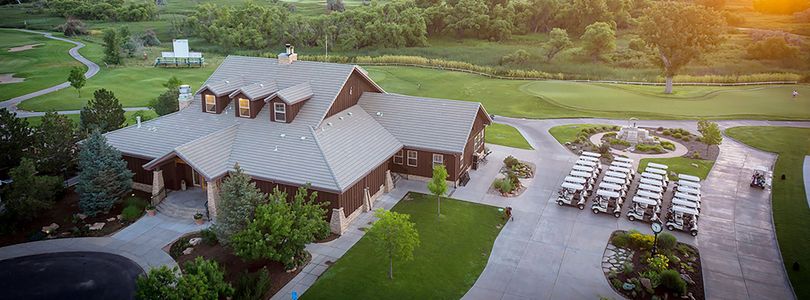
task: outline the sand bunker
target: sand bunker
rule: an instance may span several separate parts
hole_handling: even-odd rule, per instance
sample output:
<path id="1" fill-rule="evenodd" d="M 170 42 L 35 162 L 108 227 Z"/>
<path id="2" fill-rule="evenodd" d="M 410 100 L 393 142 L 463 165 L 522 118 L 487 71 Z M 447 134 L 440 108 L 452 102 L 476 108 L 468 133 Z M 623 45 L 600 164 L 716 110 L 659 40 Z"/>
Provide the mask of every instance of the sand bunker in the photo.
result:
<path id="1" fill-rule="evenodd" d="M 22 82 L 26 79 L 24 78 L 17 78 L 13 76 L 15 74 L 11 73 L 13 74 L 0 74 L 0 84 L 5 84 Z"/>
<path id="2" fill-rule="evenodd" d="M 8 52 L 19 52 L 33 49 L 35 47 L 43 45 L 44 44 L 31 44 L 27 45 L 9 48 Z"/>

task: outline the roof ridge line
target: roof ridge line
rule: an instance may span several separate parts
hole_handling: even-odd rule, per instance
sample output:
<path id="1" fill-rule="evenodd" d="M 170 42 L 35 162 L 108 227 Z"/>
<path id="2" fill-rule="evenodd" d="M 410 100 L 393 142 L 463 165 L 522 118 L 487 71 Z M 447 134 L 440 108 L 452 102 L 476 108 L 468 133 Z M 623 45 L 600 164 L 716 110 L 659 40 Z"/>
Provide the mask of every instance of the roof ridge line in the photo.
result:
<path id="1" fill-rule="evenodd" d="M 321 145 L 316 132 L 313 126 L 307 125 L 318 149 L 322 156 L 329 172 L 333 179 L 338 190 L 342 192 L 343 188 L 338 180 L 333 168 L 322 146 Z"/>

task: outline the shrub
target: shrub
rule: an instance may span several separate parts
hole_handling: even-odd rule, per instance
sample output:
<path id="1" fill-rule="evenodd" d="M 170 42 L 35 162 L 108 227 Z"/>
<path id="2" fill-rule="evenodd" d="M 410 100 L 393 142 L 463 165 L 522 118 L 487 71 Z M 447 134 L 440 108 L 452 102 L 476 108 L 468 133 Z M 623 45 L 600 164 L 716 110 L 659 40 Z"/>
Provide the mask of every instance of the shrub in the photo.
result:
<path id="1" fill-rule="evenodd" d="M 628 234 L 626 233 L 616 233 L 611 239 L 611 243 L 615 246 L 620 248 L 624 248 L 628 247 L 630 243 L 630 239 Z"/>
<path id="2" fill-rule="evenodd" d="M 629 241 L 629 246 L 636 249 L 650 249 L 652 246 L 654 240 L 654 236 L 650 235 L 646 235 L 641 233 L 636 230 L 632 230 L 628 233 Z"/>
<path id="3" fill-rule="evenodd" d="M 502 178 L 504 179 L 499 179 L 495 180 L 494 184 L 494 187 L 502 193 L 509 193 L 513 191 L 514 187 L 513 183 L 507 178 Z"/>
<path id="4" fill-rule="evenodd" d="M 616 290 L 622 290 L 622 288 L 623 282 L 620 280 L 616 278 L 615 278 L 611 280 L 611 283 Z"/>
<path id="5" fill-rule="evenodd" d="M 641 38 L 635 37 L 637 38 L 634 38 L 629 41 L 628 48 L 637 51 L 645 51 L 646 49 L 646 44 Z"/>
<path id="6" fill-rule="evenodd" d="M 653 289 L 657 288 L 660 285 L 661 281 L 661 277 L 659 273 L 653 270 L 649 270 L 639 273 L 640 277 L 646 278 L 650 280 Z"/>
<path id="7" fill-rule="evenodd" d="M 680 276 L 679 271 L 668 269 L 670 270 L 665 270 L 660 273 L 661 281 L 661 286 L 663 286 L 669 290 L 676 293 L 680 294 L 684 294 L 686 291 L 686 283 Z"/>
<path id="8" fill-rule="evenodd" d="M 501 64 L 523 64 L 531 60 L 531 55 L 526 51 L 522 49 L 519 49 L 514 52 L 506 55 L 501 58 Z"/>
<path id="9" fill-rule="evenodd" d="M 681 139 L 682 137 L 681 133 L 679 132 L 675 132 L 677 133 L 672 134 L 672 137 L 677 139 Z"/>
<path id="10" fill-rule="evenodd" d="M 200 232 L 202 240 L 202 242 L 208 245 L 214 245 L 219 242 L 218 241 L 217 237 L 215 232 L 209 228 L 210 229 L 205 229 Z"/>
<path id="11" fill-rule="evenodd" d="M 88 33 L 85 24 L 81 20 L 73 18 L 68 18 L 66 23 L 60 25 L 56 27 L 57 30 L 62 32 L 65 36 L 69 37 L 81 35 L 85 35 Z"/>
<path id="12" fill-rule="evenodd" d="M 673 150 L 675 149 L 675 145 L 673 143 L 666 141 L 661 141 L 660 144 L 663 148 L 669 150 Z"/>
<path id="13" fill-rule="evenodd" d="M 670 250 L 674 249 L 677 244 L 677 238 L 673 235 L 667 232 L 662 232 L 664 233 L 659 234 L 657 242 L 658 249 L 659 248 L 666 250 Z"/>
<path id="14" fill-rule="evenodd" d="M 507 167 L 511 169 L 514 166 L 520 164 L 519 160 L 511 155 L 507 157 L 503 161 L 506 166 Z"/>
<path id="15" fill-rule="evenodd" d="M 646 260 L 647 263 L 650 269 L 660 272 L 667 269 L 669 266 L 669 259 L 664 255 L 660 254 L 656 254 L 656 255 Z"/>
<path id="16" fill-rule="evenodd" d="M 671 130 L 667 129 L 662 131 L 662 135 L 667 136 L 671 135 Z"/>
<path id="17" fill-rule="evenodd" d="M 237 299 L 258 300 L 265 299 L 265 295 L 271 287 L 271 281 L 268 270 L 265 267 L 256 272 L 250 273 L 243 273 L 237 280 L 235 284 L 235 291 L 233 299 Z"/>
<path id="18" fill-rule="evenodd" d="M 190 237 L 186 236 L 187 237 L 182 237 L 170 246 L 170 250 L 169 253 L 171 257 L 176 259 L 182 255 L 182 251 L 189 247 L 190 247 L 190 242 L 189 244 Z"/>
<path id="19" fill-rule="evenodd" d="M 655 130 L 659 132 L 664 131 L 664 128 L 663 127 L 659 127 Z"/>
<path id="20" fill-rule="evenodd" d="M 691 140 L 690 136 L 684 136 L 680 139 L 686 142 L 689 142 Z"/>
<path id="21" fill-rule="evenodd" d="M 625 263 L 623 266 L 622 272 L 626 275 L 630 275 L 633 273 L 634 269 L 632 263 Z"/>
<path id="22" fill-rule="evenodd" d="M 692 158 L 695 159 L 701 159 L 701 156 L 699 152 L 695 152 L 692 154 Z"/>
<path id="23" fill-rule="evenodd" d="M 143 213 L 143 209 L 141 209 L 134 205 L 128 205 L 121 211 L 122 220 L 129 222 L 131 222 L 137 220 Z"/>
<path id="24" fill-rule="evenodd" d="M 636 144 L 636 150 L 644 152 L 652 152 L 661 153 L 665 152 L 663 147 L 660 145 L 658 145 L 638 144 L 637 146 Z"/>
<path id="25" fill-rule="evenodd" d="M 746 49 L 749 57 L 756 59 L 790 59 L 795 58 L 799 51 L 797 47 L 794 47 L 789 44 L 784 37 L 778 36 L 772 36 L 763 40 L 751 43 Z"/>

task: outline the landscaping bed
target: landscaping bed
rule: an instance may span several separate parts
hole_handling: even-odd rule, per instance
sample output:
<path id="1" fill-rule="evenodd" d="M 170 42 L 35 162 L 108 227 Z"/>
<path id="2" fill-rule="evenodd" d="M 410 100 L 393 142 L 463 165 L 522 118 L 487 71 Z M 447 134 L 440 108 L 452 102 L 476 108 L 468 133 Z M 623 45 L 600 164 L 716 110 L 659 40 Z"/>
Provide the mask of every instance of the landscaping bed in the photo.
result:
<path id="1" fill-rule="evenodd" d="M 634 230 L 628 231 L 619 230 L 613 232 L 610 238 L 602 260 L 602 269 L 613 289 L 618 293 L 630 299 L 705 299 L 703 276 L 699 251 L 694 247 L 684 243 L 678 242 L 672 234 L 664 232 L 658 235 L 656 254 L 652 256 L 653 236 L 640 233 Z"/>
<path id="2" fill-rule="evenodd" d="M 536 170 L 536 166 L 533 163 L 519 160 L 513 156 L 509 156 L 504 159 L 504 167 L 502 168 L 491 186 L 491 192 L 506 197 L 515 197 L 520 195 L 527 188 L 522 183 L 520 179 L 526 179 L 533 178 Z"/>
<path id="3" fill-rule="evenodd" d="M 33 220 L 25 222 L 15 223 L 20 225 L 12 232 L 0 234 L 0 246 L 4 246 L 46 239 L 59 238 L 86 237 L 93 237 L 106 236 L 116 232 L 134 222 L 144 214 L 144 209 L 147 203 L 148 195 L 138 192 L 124 200 L 117 203 L 111 208 L 109 213 L 96 215 L 92 217 L 88 216 L 82 219 L 80 214 L 79 201 L 79 195 L 70 188 L 59 200 L 55 201 L 51 207 L 41 213 Z M 137 213 L 131 213 L 125 218 L 121 212 L 128 206 L 137 207 Z M 52 224 L 57 224 L 58 228 L 51 230 L 49 235 L 43 232 L 43 228 Z M 89 230 L 89 227 L 97 223 L 105 223 L 101 230 Z"/>
<path id="4" fill-rule="evenodd" d="M 620 130 L 620 126 L 597 124 L 574 124 L 570 125 L 563 125 L 554 127 L 549 129 L 549 133 L 560 143 L 577 155 L 583 151 L 595 152 L 602 154 L 602 161 L 607 162 L 613 159 L 608 147 L 598 147 L 589 140 L 592 135 L 604 132 L 611 132 Z"/>
<path id="5" fill-rule="evenodd" d="M 710 160 L 715 161 L 719 154 L 719 146 L 715 145 L 712 145 L 707 148 L 706 144 L 700 141 L 700 137 L 686 130 L 679 128 L 670 129 L 661 127 L 653 128 L 645 127 L 644 129 L 648 130 L 651 135 L 661 138 L 674 140 L 680 143 L 686 147 L 688 151 L 683 157 L 697 159 Z"/>
<path id="6" fill-rule="evenodd" d="M 268 283 L 269 287 L 265 293 L 265 298 L 268 298 L 276 293 L 298 274 L 304 268 L 298 268 L 294 271 L 288 273 L 283 263 L 265 259 L 251 261 L 246 261 L 235 255 L 231 249 L 218 243 L 215 238 L 205 237 L 203 233 L 199 232 L 184 236 L 165 248 L 176 261 L 182 270 L 187 262 L 193 261 L 198 257 L 216 261 L 225 272 L 225 281 L 236 287 L 245 274 L 251 273 L 255 273 L 265 268 L 268 272 L 270 279 Z M 191 246 L 190 241 L 195 238 L 201 238 L 200 243 Z M 194 248 L 189 255 L 182 252 L 188 248 Z M 310 258 L 306 258 L 308 259 L 301 265 L 304 266 L 308 263 Z"/>

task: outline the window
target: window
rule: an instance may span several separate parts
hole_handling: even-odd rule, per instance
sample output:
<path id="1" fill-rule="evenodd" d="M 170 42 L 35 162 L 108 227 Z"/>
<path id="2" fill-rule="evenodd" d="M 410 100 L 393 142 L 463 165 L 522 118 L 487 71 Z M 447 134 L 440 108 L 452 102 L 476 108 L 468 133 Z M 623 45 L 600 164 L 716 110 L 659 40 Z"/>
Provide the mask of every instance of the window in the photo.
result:
<path id="1" fill-rule="evenodd" d="M 417 157 L 417 151 L 412 150 L 408 150 L 407 153 L 407 165 L 409 166 L 416 167 L 417 165 L 418 160 Z"/>
<path id="2" fill-rule="evenodd" d="M 443 154 L 433 154 L 432 159 L 433 164 L 434 168 L 436 165 L 443 165 Z"/>
<path id="3" fill-rule="evenodd" d="M 393 162 L 396 164 L 401 165 L 403 164 L 403 150 L 400 150 L 395 154 L 393 158 Z"/>
<path id="4" fill-rule="evenodd" d="M 239 98 L 238 104 L 239 106 L 239 116 L 242 117 L 250 117 L 250 100 L 245 98 Z"/>
<path id="5" fill-rule="evenodd" d="M 474 152 L 478 152 L 481 148 L 483 146 L 484 140 L 484 130 L 482 130 L 475 136 L 474 141 Z"/>
<path id="6" fill-rule="evenodd" d="M 216 97 L 213 95 L 205 95 L 205 111 L 208 112 L 216 112 Z"/>
<path id="7" fill-rule="evenodd" d="M 275 103 L 274 106 L 274 117 L 276 122 L 286 122 L 286 105 L 283 103 Z"/>

